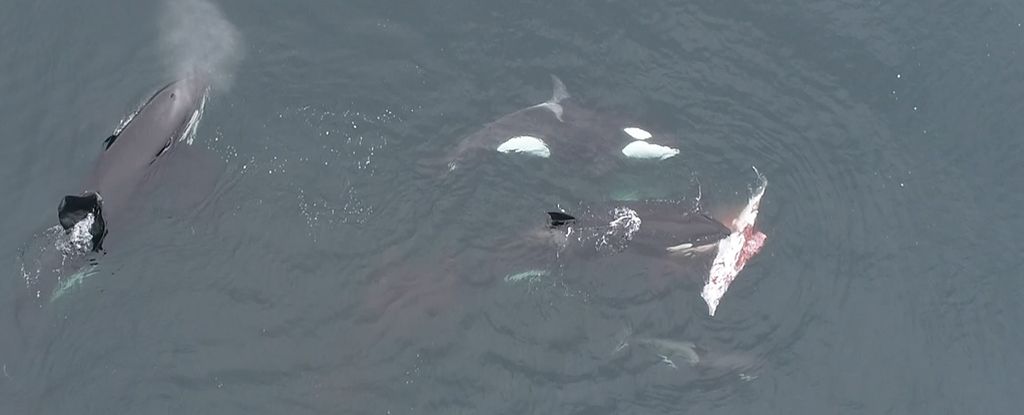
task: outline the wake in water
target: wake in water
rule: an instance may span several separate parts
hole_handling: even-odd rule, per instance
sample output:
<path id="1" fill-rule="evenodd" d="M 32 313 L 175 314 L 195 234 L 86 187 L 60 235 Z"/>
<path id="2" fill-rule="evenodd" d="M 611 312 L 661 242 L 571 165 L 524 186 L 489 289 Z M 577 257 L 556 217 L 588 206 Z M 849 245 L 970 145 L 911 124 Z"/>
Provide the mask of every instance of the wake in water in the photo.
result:
<path id="1" fill-rule="evenodd" d="M 160 23 L 160 47 L 171 77 L 177 79 L 193 76 L 208 78 L 210 82 L 225 90 L 230 88 L 233 74 L 244 54 L 241 48 L 242 40 L 241 34 L 224 16 L 218 7 L 206 0 L 165 0 Z"/>

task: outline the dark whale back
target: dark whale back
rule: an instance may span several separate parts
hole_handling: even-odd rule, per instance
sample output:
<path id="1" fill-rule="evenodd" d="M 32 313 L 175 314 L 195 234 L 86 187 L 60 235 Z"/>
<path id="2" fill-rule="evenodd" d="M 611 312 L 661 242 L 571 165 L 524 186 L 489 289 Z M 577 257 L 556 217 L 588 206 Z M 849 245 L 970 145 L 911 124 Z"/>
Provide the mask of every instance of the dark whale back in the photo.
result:
<path id="1" fill-rule="evenodd" d="M 689 211 L 679 204 L 670 202 L 651 201 L 622 203 L 616 204 L 606 211 L 599 211 L 577 217 L 561 212 L 548 212 L 548 226 L 552 231 L 573 233 L 579 246 L 569 247 L 585 255 L 604 252 L 634 251 L 645 255 L 662 256 L 670 254 L 673 247 L 680 248 L 688 244 L 692 247 L 714 244 L 731 234 L 731 230 L 719 221 L 705 214 Z"/>
<path id="2" fill-rule="evenodd" d="M 146 178 L 153 164 L 176 144 L 199 113 L 207 90 L 207 84 L 200 78 L 187 78 L 169 84 L 157 92 L 147 101 L 118 135 L 108 138 L 105 142 L 105 148 L 86 184 L 84 190 L 98 193 L 102 200 L 104 211 L 108 214 L 116 214 L 130 195 L 135 192 L 140 182 Z"/>

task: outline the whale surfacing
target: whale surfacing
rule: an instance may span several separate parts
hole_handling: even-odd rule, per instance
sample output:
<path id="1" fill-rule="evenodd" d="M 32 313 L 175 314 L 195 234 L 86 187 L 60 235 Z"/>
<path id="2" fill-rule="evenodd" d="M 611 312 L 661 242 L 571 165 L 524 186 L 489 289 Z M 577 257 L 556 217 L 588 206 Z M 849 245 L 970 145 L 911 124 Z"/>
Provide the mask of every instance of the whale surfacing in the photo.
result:
<path id="1" fill-rule="evenodd" d="M 102 143 L 102 150 L 92 170 L 81 185 L 79 193 L 64 196 L 58 206 L 59 226 L 54 226 L 34 236 L 32 241 L 22 251 L 20 258 L 26 293 L 18 301 L 18 314 L 32 306 L 40 307 L 43 299 L 59 297 L 72 281 L 79 281 L 93 271 L 98 260 L 96 253 L 106 253 L 107 236 L 112 233 L 118 234 L 131 228 L 130 220 L 138 209 L 138 201 L 147 195 L 146 191 L 166 183 L 171 174 L 187 177 L 189 189 L 168 185 L 171 190 L 188 192 L 205 190 L 205 183 L 194 174 L 208 173 L 203 155 L 188 148 L 202 115 L 209 88 L 203 77 L 188 77 L 168 84 L 155 93 Z M 179 193 L 175 199 L 189 200 Z"/>

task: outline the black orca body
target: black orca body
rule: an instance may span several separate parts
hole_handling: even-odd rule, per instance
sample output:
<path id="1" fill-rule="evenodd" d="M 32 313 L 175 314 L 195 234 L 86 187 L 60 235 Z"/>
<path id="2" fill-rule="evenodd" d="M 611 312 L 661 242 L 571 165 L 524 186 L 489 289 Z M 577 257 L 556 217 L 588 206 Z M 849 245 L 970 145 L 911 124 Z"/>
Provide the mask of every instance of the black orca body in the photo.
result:
<path id="1" fill-rule="evenodd" d="M 548 212 L 548 225 L 542 232 L 548 235 L 547 239 L 561 252 L 579 256 L 604 255 L 630 251 L 646 256 L 663 257 L 688 256 L 712 250 L 718 241 L 728 236 L 731 232 L 724 224 L 706 214 L 689 211 L 678 203 L 663 201 L 641 201 L 637 202 L 620 202 L 603 211 L 586 212 L 578 217 L 564 212 Z"/>
<path id="2" fill-rule="evenodd" d="M 674 269 L 690 269 L 697 264 L 705 265 L 715 251 L 720 241 L 730 235 L 730 229 L 719 221 L 703 213 L 695 212 L 682 204 L 669 201 L 632 201 L 611 203 L 581 212 L 547 212 L 547 222 L 534 226 L 509 247 L 511 259 L 492 261 L 501 265 L 496 272 L 514 280 L 529 274 L 547 274 L 556 269 L 585 264 L 597 264 L 600 258 L 611 258 L 623 254 L 637 256 L 667 264 Z"/>

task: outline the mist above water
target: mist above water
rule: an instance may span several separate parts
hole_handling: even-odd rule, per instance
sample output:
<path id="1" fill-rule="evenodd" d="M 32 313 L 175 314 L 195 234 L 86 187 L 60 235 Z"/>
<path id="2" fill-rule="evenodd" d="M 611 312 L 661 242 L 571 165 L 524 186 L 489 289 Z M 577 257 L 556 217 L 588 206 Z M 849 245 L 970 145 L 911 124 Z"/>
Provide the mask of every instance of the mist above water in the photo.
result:
<path id="1" fill-rule="evenodd" d="M 244 54 L 241 48 L 242 36 L 235 26 L 228 21 L 217 6 L 205 0 L 166 0 L 161 13 L 159 41 L 162 53 L 171 76 L 178 79 L 190 76 L 201 76 L 209 79 L 212 85 L 222 89 L 229 89 L 237 66 Z"/>

